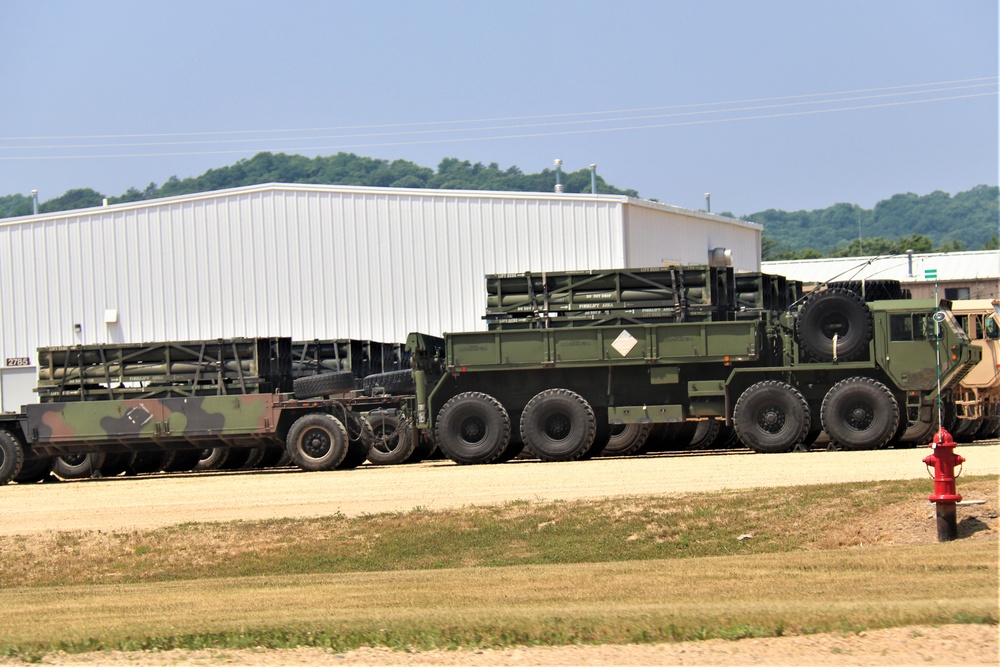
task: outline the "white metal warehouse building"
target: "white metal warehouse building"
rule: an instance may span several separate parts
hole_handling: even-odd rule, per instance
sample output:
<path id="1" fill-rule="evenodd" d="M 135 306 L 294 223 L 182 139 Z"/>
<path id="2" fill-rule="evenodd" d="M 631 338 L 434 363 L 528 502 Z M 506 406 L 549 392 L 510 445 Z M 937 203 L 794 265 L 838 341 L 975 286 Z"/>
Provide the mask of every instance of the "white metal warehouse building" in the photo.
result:
<path id="1" fill-rule="evenodd" d="M 761 225 L 622 196 L 347 187 L 343 186 L 269 184 L 134 203 L 0 220 L 0 349 L 0 395 L 3 410 L 14 411 L 34 399 L 36 347 L 115 342 L 142 342 L 240 337 L 288 336 L 295 340 L 350 338 L 400 343 L 411 330 L 432 333 L 484 329 L 485 274 L 551 270 L 581 270 L 707 263 L 713 248 L 730 248 L 736 270 L 759 270 Z"/>

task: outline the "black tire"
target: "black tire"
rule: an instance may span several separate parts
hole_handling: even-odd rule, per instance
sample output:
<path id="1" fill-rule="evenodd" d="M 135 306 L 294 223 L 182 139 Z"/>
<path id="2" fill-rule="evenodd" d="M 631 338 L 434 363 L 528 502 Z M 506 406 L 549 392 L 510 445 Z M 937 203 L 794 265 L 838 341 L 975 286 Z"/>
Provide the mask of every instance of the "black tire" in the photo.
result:
<path id="1" fill-rule="evenodd" d="M 600 456 L 628 456 L 640 450 L 646 444 L 653 426 L 649 423 L 630 423 L 611 426 L 611 433 L 607 442 L 600 452 Z"/>
<path id="2" fill-rule="evenodd" d="M 169 451 L 144 451 L 136 453 L 131 466 L 131 472 L 134 474 L 151 474 L 161 472 L 165 467 L 169 466 L 173 458 L 173 452 Z"/>
<path id="3" fill-rule="evenodd" d="M 885 446 L 896 434 L 900 417 L 897 401 L 885 385 L 871 378 L 855 377 L 840 381 L 829 390 L 822 403 L 821 414 L 823 428 L 833 444 L 847 450 L 872 450 Z"/>
<path id="4" fill-rule="evenodd" d="M 435 440 L 438 446 L 450 460 L 463 465 L 493 463 L 503 456 L 510 442 L 511 432 L 509 415 L 501 403 L 491 396 L 478 392 L 466 392 L 457 395 L 447 401 L 438 413 L 436 421 Z"/>
<path id="5" fill-rule="evenodd" d="M 202 450 L 193 449 L 195 450 L 181 450 L 175 451 L 172 460 L 163 468 L 164 472 L 188 472 L 194 470 L 202 460 Z"/>
<path id="6" fill-rule="evenodd" d="M 293 391 L 296 399 L 306 399 L 350 391 L 356 388 L 356 379 L 351 371 L 344 371 L 301 377 L 293 380 Z"/>
<path id="7" fill-rule="evenodd" d="M 977 433 L 983 424 L 983 420 L 979 419 L 957 419 L 955 425 L 951 431 L 951 434 L 955 442 L 964 444 L 973 442 Z"/>
<path id="8" fill-rule="evenodd" d="M 689 421 L 683 422 L 676 422 L 664 424 L 659 442 L 653 446 L 646 448 L 650 451 L 679 451 L 687 449 L 691 442 L 698 428 L 697 422 Z"/>
<path id="9" fill-rule="evenodd" d="M 287 459 L 287 453 L 285 448 L 274 446 L 265 447 L 265 453 L 258 465 L 258 469 L 266 469 L 281 466 Z"/>
<path id="10" fill-rule="evenodd" d="M 699 420 L 690 441 L 685 447 L 689 450 L 695 450 L 710 449 L 714 444 L 723 425 L 721 421 L 717 419 L 712 418 Z"/>
<path id="11" fill-rule="evenodd" d="M 199 461 L 195 466 L 194 470 L 199 471 L 214 470 L 218 469 L 224 464 L 230 453 L 230 448 L 223 446 L 218 447 L 214 447 L 202 450 L 199 457 Z"/>
<path id="12" fill-rule="evenodd" d="M 53 457 L 43 457 L 39 458 L 26 458 L 23 462 L 22 466 L 18 474 L 14 476 L 13 481 L 19 484 L 34 484 L 50 477 L 53 463 Z"/>
<path id="13" fill-rule="evenodd" d="M 566 389 L 554 388 L 537 393 L 525 406 L 520 421 L 520 434 L 526 448 L 542 461 L 570 461 L 579 459 L 589 452 L 597 434 L 597 419 L 591 406 L 581 395 Z"/>
<path id="14" fill-rule="evenodd" d="M 756 383 L 742 393 L 736 403 L 733 416 L 736 432 L 741 442 L 758 453 L 781 453 L 790 451 L 804 439 L 810 428 L 810 413 L 808 403 L 797 389 L 783 382 L 769 380 Z"/>
<path id="15" fill-rule="evenodd" d="M 237 470 L 241 469 L 252 468 L 260 457 L 254 451 L 258 448 L 248 447 L 232 447 L 226 460 L 220 467 L 221 470 Z"/>
<path id="16" fill-rule="evenodd" d="M 713 444 L 715 449 L 737 449 L 745 446 L 739 437 L 738 433 L 734 427 L 729 425 L 722 425 L 715 441 Z"/>
<path id="17" fill-rule="evenodd" d="M 347 421 L 345 425 L 348 435 L 348 450 L 343 460 L 337 468 L 341 470 L 356 468 L 364 463 L 368 458 L 375 439 L 373 430 L 367 419 L 358 414 L 351 412 L 347 412 Z"/>
<path id="18" fill-rule="evenodd" d="M 402 370 L 369 375 L 362 379 L 362 390 L 368 396 L 383 392 L 396 395 L 416 393 L 416 386 L 411 370 Z"/>
<path id="19" fill-rule="evenodd" d="M 818 361 L 832 361 L 835 355 L 838 361 L 850 361 L 861 357 L 866 350 L 872 337 L 873 328 L 871 311 L 861 297 L 852 291 L 841 288 L 832 288 L 815 293 L 808 298 L 799 313 L 796 323 L 796 339 L 809 356 Z M 836 356 L 833 345 L 834 335 L 837 335 Z"/>
<path id="20" fill-rule="evenodd" d="M 131 468 L 134 456 L 133 452 L 120 452 L 116 453 L 107 454 L 99 472 L 102 477 L 114 477 L 122 474 Z"/>
<path id="21" fill-rule="evenodd" d="M 24 461 L 24 450 L 23 446 L 17 437 L 7 430 L 0 430 L 0 485 L 6 484 L 13 480 L 21 471 Z"/>
<path id="22" fill-rule="evenodd" d="M 374 465 L 394 465 L 409 462 L 413 456 L 416 446 L 412 433 L 409 420 L 395 410 L 377 410 L 369 413 L 367 419 L 373 431 L 374 441 L 368 455 L 368 460 Z"/>
<path id="23" fill-rule="evenodd" d="M 524 443 L 512 437 L 511 438 L 504 452 L 493 463 L 503 463 L 518 459 L 525 450 Z"/>
<path id="24" fill-rule="evenodd" d="M 312 413 L 301 417 L 293 423 L 289 431 L 286 445 L 292 461 L 303 470 L 312 471 L 325 471 L 334 470 L 346 457 L 348 449 L 348 437 L 347 430 L 341 422 L 330 414 L 322 413 Z"/>
<path id="25" fill-rule="evenodd" d="M 105 459 L 105 455 L 101 453 L 94 453 L 90 454 L 72 454 L 55 457 L 53 464 L 53 473 L 64 480 L 92 478 L 100 475 L 100 468 Z"/>

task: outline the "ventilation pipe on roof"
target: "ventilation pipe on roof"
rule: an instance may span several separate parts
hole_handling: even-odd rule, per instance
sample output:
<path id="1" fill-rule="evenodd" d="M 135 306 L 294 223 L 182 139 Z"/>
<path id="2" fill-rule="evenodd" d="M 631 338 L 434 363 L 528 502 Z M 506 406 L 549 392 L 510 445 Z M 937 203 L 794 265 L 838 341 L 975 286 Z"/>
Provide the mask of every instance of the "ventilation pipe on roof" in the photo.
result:
<path id="1" fill-rule="evenodd" d="M 556 178 L 555 193 L 563 193 L 563 186 L 561 180 L 562 171 L 561 173 L 562 160 L 557 158 L 554 162 L 556 169 Z"/>
<path id="2" fill-rule="evenodd" d="M 34 189 L 30 192 L 32 193 L 33 207 L 33 215 L 38 215 L 39 210 L 38 199 L 38 189 Z"/>
<path id="3" fill-rule="evenodd" d="M 597 195 L 597 187 L 596 172 L 597 164 L 595 163 L 590 164 L 591 178 L 592 194 Z"/>
<path id="4" fill-rule="evenodd" d="M 907 249 L 906 252 L 908 260 L 908 277 L 913 277 L 913 249 Z"/>
<path id="5" fill-rule="evenodd" d="M 709 192 L 705 193 L 706 205 L 706 212 L 711 213 L 711 194 L 712 193 Z"/>

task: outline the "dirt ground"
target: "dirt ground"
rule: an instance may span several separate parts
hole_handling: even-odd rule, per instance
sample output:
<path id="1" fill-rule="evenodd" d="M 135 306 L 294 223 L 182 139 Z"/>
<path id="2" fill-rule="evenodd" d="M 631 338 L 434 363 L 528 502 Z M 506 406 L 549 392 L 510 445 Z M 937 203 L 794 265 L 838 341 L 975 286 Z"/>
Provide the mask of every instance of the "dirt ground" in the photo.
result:
<path id="1" fill-rule="evenodd" d="M 537 647 L 476 651 L 401 652 L 384 649 L 362 649 L 344 653 L 335 653 L 318 649 L 221 651 L 170 651 L 159 653 L 113 653 L 47 656 L 39 664 L 66 667 L 83 667 L 135 665 L 145 667 L 179 667 L 213 665 L 260 666 L 302 666 L 335 665 L 349 667 L 375 667 L 461 665 L 473 667 L 520 666 L 526 667 L 580 665 L 592 666 L 679 665 L 731 666 L 735 665 L 802 666 L 959 665 L 963 667 L 995 666 L 999 663 L 997 627 L 976 625 L 949 625 L 940 627 L 920 626 L 863 632 L 858 634 L 824 634 L 734 641 L 716 640 L 652 645 Z M 0 664 L 20 664 L 0 659 Z"/>
<path id="2" fill-rule="evenodd" d="M 928 478 L 923 460 L 929 448 L 862 452 L 820 452 L 758 455 L 747 452 L 718 455 L 695 453 L 681 455 L 615 458 L 566 463 L 514 462 L 489 466 L 458 466 L 448 461 L 433 461 L 412 465 L 379 467 L 367 465 L 355 470 L 306 473 L 290 470 L 180 474 L 27 485 L 13 484 L 0 488 L 0 534 L 22 534 L 40 531 L 148 529 L 187 522 L 221 521 L 342 515 L 349 516 L 416 509 L 442 509 L 525 500 L 570 500 L 627 495 L 679 493 L 831 483 Z M 965 475 L 1000 474 L 1000 442 L 961 445 L 957 451 L 966 458 Z"/>
<path id="3" fill-rule="evenodd" d="M 0 489 L 0 534 L 28 534 L 41 531 L 146 529 L 186 522 L 361 514 L 495 504 L 515 500 L 566 500 L 625 495 L 655 494 L 928 477 L 922 460 L 928 449 L 792 454 L 770 456 L 746 454 L 665 456 L 598 460 L 574 463 L 512 462 L 504 465 L 463 467 L 444 462 L 322 473 L 283 471 L 199 474 L 8 486 Z M 540 647 L 479 651 L 398 652 L 382 649 L 365 649 L 339 654 L 314 649 L 51 655 L 41 659 L 46 665 L 345 665 L 377 667 L 395 665 L 821 665 L 998 665 L 998 631 L 996 626 L 954 625 L 942 627 L 909 627 L 850 634 L 827 634 L 733 641 L 716 640 L 656 645 Z M 893 526 L 865 526 L 866 531 L 889 543 L 934 541 L 933 508 L 929 505 L 895 521 Z M 960 508 L 959 519 L 974 519 L 976 526 L 960 523 L 961 538 L 997 540 L 997 502 L 995 484 L 973 484 L 969 491 L 994 490 L 986 504 Z M 965 474 L 1000 474 L 1000 442 L 960 446 L 959 453 L 966 457 Z M 0 656 L 0 665 L 21 664 Z"/>

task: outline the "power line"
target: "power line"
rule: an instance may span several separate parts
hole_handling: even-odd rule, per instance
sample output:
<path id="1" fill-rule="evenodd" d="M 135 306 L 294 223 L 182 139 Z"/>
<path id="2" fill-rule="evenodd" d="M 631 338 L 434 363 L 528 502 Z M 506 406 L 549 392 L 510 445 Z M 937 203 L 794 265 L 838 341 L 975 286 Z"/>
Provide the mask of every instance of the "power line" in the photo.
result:
<path id="1" fill-rule="evenodd" d="M 817 109 L 784 113 L 764 114 L 729 118 L 696 120 L 668 123 L 658 123 L 612 127 L 489 136 L 433 139 L 322 146 L 253 148 L 209 151 L 186 151 L 151 153 L 35 156 L 0 156 L 0 161 L 29 160 L 159 157 L 240 154 L 255 152 L 342 150 L 363 148 L 404 146 L 504 140 L 616 132 L 749 121 L 885 108 L 994 96 L 996 91 L 921 100 L 913 100 L 827 109 Z M 523 126 L 513 126 L 516 130 Z M 480 131 L 486 128 L 475 128 Z"/>
<path id="2" fill-rule="evenodd" d="M 745 104 L 871 93 L 962 84 L 996 85 L 998 77 L 992 76 L 946 81 L 841 91 L 718 102 L 691 103 L 678 105 L 597 111 L 575 112 L 566 113 L 442 121 L 432 121 L 368 125 L 356 125 L 284 129 L 254 130 L 230 130 L 169 133 L 144 133 L 89 135 L 15 136 L 0 137 L 0 141 L 76 140 L 175 137 L 194 136 L 224 136 L 258 134 L 275 134 L 299 132 L 315 132 L 433 126 L 566 118 L 631 113 L 641 113 L 703 107 Z M 912 91 L 908 94 L 931 93 L 936 91 Z M 827 100 L 832 103 L 838 100 Z"/>
<path id="3" fill-rule="evenodd" d="M 682 112 L 669 114 L 656 114 L 637 116 L 509 125 L 407 131 L 297 137 L 252 139 L 248 138 L 153 142 L 40 145 L 22 145 L 9 148 L 14 149 L 48 150 L 61 149 L 139 147 L 226 144 L 275 141 L 303 141 L 407 136 L 490 131 L 619 122 L 632 122 L 653 119 L 742 112 L 846 102 L 933 93 L 938 93 L 979 88 L 992 85 L 979 83 L 968 85 L 917 91 L 896 92 L 852 97 L 844 97 L 833 100 L 814 100 L 755 106 Z"/>

